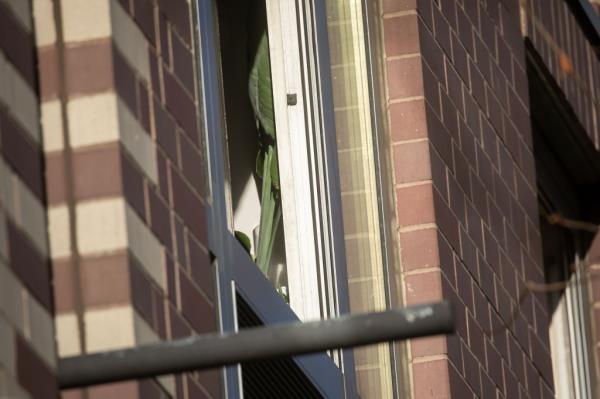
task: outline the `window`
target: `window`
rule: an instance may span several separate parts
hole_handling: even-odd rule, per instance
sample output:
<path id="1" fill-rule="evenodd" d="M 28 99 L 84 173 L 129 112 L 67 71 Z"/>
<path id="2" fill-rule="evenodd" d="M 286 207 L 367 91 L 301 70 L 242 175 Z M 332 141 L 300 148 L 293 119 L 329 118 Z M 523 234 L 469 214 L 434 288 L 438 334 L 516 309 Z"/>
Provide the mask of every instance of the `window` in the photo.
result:
<path id="1" fill-rule="evenodd" d="M 347 269 L 355 272 L 349 283 L 353 285 L 354 311 L 372 311 L 386 308 L 383 216 L 377 172 L 377 148 L 371 86 L 364 24 L 365 12 L 362 1 L 270 0 L 199 0 L 197 13 L 201 48 L 200 68 L 210 169 L 211 205 L 209 211 L 211 225 L 210 246 L 218 269 L 221 330 L 232 330 L 244 325 L 238 314 L 241 300 L 263 324 L 299 318 L 305 320 L 334 317 L 349 311 Z M 354 396 L 355 381 L 352 351 L 331 351 L 330 355 L 295 358 L 295 363 L 314 385 L 328 397 Z M 363 389 L 379 397 L 391 397 L 390 346 L 381 346 L 360 351 L 363 361 L 358 363 Z M 252 80 L 264 32 L 268 38 L 268 84 L 273 112 L 270 120 L 276 133 L 272 135 L 257 110 Z M 225 384 L 234 397 L 242 392 L 241 381 L 250 374 L 239 367 L 225 371 Z M 260 261 L 261 239 L 268 235 L 272 249 L 267 262 Z M 264 162 L 272 148 L 276 151 L 277 173 L 269 174 Z M 265 176 L 277 183 L 273 202 L 266 197 Z M 264 230 L 265 208 L 272 228 Z M 347 223 L 344 231 L 342 215 Z"/>
<path id="2" fill-rule="evenodd" d="M 325 10 L 321 1 L 269 1 L 198 0 L 197 11 L 204 118 L 210 175 L 209 244 L 217 268 L 220 326 L 223 331 L 238 329 L 236 298 L 243 298 L 262 323 L 334 317 L 348 311 L 347 285 L 334 125 L 327 46 Z M 243 42 L 248 28 L 247 16 L 257 13 L 264 3 L 264 10 L 258 18 L 265 18 L 270 62 L 277 155 L 280 183 L 281 231 L 273 240 L 272 264 L 282 272 L 276 279 L 253 261 L 260 243 L 260 231 L 256 232 L 262 210 L 261 176 L 257 176 L 256 159 L 257 148 L 262 145 L 255 110 L 248 100 L 248 72 L 253 46 Z M 327 397 L 353 396 L 354 377 L 351 351 L 333 351 L 329 354 L 295 357 L 294 362 L 313 384 Z M 242 367 L 230 367 L 223 373 L 229 397 L 242 395 Z"/>
<path id="3" fill-rule="evenodd" d="M 597 397 L 593 359 L 594 355 L 591 320 L 593 298 L 590 293 L 591 271 L 586 261 L 588 251 L 594 235 L 586 230 L 555 222 L 557 214 L 563 219 L 583 221 L 592 224 L 598 224 L 597 205 L 600 201 L 600 160 L 594 147 L 562 96 L 561 92 L 537 55 L 528 47 L 528 70 L 535 165 L 537 179 L 544 272 L 548 291 L 547 297 L 549 325 L 549 336 L 541 337 L 542 342 L 549 342 L 552 358 L 552 368 L 556 397 L 581 398 Z M 543 314 L 535 319 L 544 320 Z"/>

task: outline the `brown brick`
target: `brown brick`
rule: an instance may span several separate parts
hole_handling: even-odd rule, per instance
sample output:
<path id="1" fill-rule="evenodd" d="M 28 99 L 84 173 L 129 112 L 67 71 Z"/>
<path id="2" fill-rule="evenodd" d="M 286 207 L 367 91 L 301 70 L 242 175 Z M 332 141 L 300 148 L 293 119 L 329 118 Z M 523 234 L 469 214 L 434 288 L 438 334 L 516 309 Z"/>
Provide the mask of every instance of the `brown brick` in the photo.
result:
<path id="1" fill-rule="evenodd" d="M 410 54 L 414 54 L 419 52 L 419 34 L 416 14 L 410 14 L 384 19 L 384 27 L 385 45 L 386 57 Z"/>
<path id="2" fill-rule="evenodd" d="M 417 142 L 401 143 L 393 146 L 393 151 L 395 170 L 395 177 L 396 183 L 405 183 L 422 181 L 431 179 L 431 171 L 429 157 L 429 143 L 426 141 L 421 141 Z"/>
<path id="3" fill-rule="evenodd" d="M 473 25 L 469 21 L 467 16 L 464 12 L 461 7 L 456 7 L 458 35 L 462 43 L 470 55 L 474 57 L 473 31 Z"/>
<path id="4" fill-rule="evenodd" d="M 433 199 L 435 211 L 435 216 L 436 222 L 447 240 L 451 244 L 455 251 L 460 251 L 460 244 L 458 228 L 458 220 L 456 216 L 441 197 L 437 190 L 433 190 Z"/>
<path id="5" fill-rule="evenodd" d="M 221 369 L 211 369 L 195 373 L 198 381 L 210 394 L 213 398 L 217 398 L 222 397 L 221 392 L 222 392 L 221 383 L 222 380 L 221 375 Z"/>
<path id="6" fill-rule="evenodd" d="M 135 72 L 123 57 L 120 52 L 116 47 L 113 47 L 113 61 L 114 83 L 116 91 L 119 96 L 134 115 L 137 115 L 137 92 Z"/>
<path id="7" fill-rule="evenodd" d="M 162 399 L 166 397 L 170 397 L 158 383 L 153 379 L 147 379 L 139 381 L 139 398 L 148 399 Z"/>
<path id="8" fill-rule="evenodd" d="M 121 151 L 121 157 L 122 189 L 124 196 L 127 201 L 143 220 L 146 220 L 146 214 L 144 194 L 144 183 L 142 174 L 134 163 L 124 151 Z"/>
<path id="9" fill-rule="evenodd" d="M 411 270 L 419 268 L 424 268 L 438 266 L 440 262 L 438 251 L 437 236 L 437 229 L 420 230 L 412 231 L 400 234 L 400 240 L 402 244 L 402 250 L 401 255 L 402 259 L 402 263 L 404 270 Z"/>
<path id="10" fill-rule="evenodd" d="M 210 300 L 214 300 L 215 281 L 214 278 L 214 269 L 210 261 L 210 257 L 207 250 L 198 243 L 196 241 L 193 237 L 188 237 L 188 247 L 191 276 L 194 281 L 202 290 Z"/>
<path id="11" fill-rule="evenodd" d="M 123 185 L 121 181 L 121 166 L 120 161 L 121 159 L 120 148 L 118 144 L 112 143 L 110 144 L 86 148 L 73 152 L 72 165 L 74 172 L 72 177 L 74 193 L 77 200 L 82 200 L 94 198 L 114 196 L 121 193 Z"/>
<path id="12" fill-rule="evenodd" d="M 126 253 L 121 253 L 80 259 L 80 271 L 82 300 L 85 306 L 98 306 L 129 303 L 130 297 L 130 288 L 128 266 L 128 258 Z"/>
<path id="13" fill-rule="evenodd" d="M 159 0 L 159 9 L 164 12 L 177 31 L 188 45 L 191 44 L 190 8 L 186 0 Z"/>
<path id="14" fill-rule="evenodd" d="M 389 96 L 392 98 L 401 98 L 418 96 L 423 95 L 423 87 L 421 67 L 421 57 L 411 57 L 388 61 L 387 64 L 387 70 L 389 85 Z"/>
<path id="15" fill-rule="evenodd" d="M 142 267 L 132 254 L 129 254 L 128 259 L 129 279 L 132 304 L 140 315 L 151 325 L 153 325 L 153 318 L 154 320 L 152 293 L 153 289 L 150 278 L 143 269 Z"/>
<path id="16" fill-rule="evenodd" d="M 140 398 L 139 394 L 138 383 L 137 381 L 128 381 L 126 382 L 112 383 L 95 386 L 87 389 L 87 398 L 90 399 L 123 398 Z"/>
<path id="17" fill-rule="evenodd" d="M 153 189 L 149 189 L 148 192 L 149 207 L 151 223 L 151 228 L 154 233 L 165 246 L 171 251 L 173 250 L 171 232 L 171 219 L 168 206 L 161 200 Z"/>
<path id="18" fill-rule="evenodd" d="M 474 393 L 479 397 L 481 396 L 480 367 L 480 362 L 466 346 L 464 346 L 462 352 L 463 354 L 465 374 L 464 382 L 460 380 L 460 376 L 456 375 L 451 380 L 451 387 L 453 387 L 453 398 L 466 398 L 472 395 L 467 387 L 464 383 L 466 382 Z M 454 374 L 452 369 L 450 375 Z"/>
<path id="19" fill-rule="evenodd" d="M 133 0 L 134 10 L 134 19 L 137 24 L 141 29 L 148 39 L 151 44 L 154 44 L 155 40 L 155 33 L 154 10 L 154 6 L 153 2 L 146 0 Z"/>
<path id="20" fill-rule="evenodd" d="M 57 52 L 55 46 L 46 46 L 37 50 L 38 67 L 39 93 L 42 100 L 48 100 L 57 97 L 59 84 L 58 63 Z"/>
<path id="21" fill-rule="evenodd" d="M 73 268 L 71 259 L 64 259 L 62 260 L 54 260 L 52 263 L 53 289 L 54 297 L 54 305 L 56 313 L 71 311 L 75 308 L 75 293 L 73 288 L 75 283 L 72 272 Z"/>
<path id="22" fill-rule="evenodd" d="M 436 150 L 430 145 L 429 154 L 430 159 L 431 163 L 431 175 L 433 182 L 434 187 L 436 188 L 443 198 L 444 200 L 448 200 L 447 168 L 446 164 L 444 162 L 441 158 Z"/>
<path id="23" fill-rule="evenodd" d="M 57 381 L 55 375 L 43 361 L 29 346 L 20 336 L 17 336 L 16 342 L 17 378 L 20 385 L 27 390 L 33 399 L 59 398 Z"/>
<path id="24" fill-rule="evenodd" d="M 442 297 L 441 276 L 439 272 L 428 272 L 420 274 L 406 276 L 405 280 L 406 290 L 406 297 L 407 305 L 430 303 L 439 301 Z"/>
<path id="25" fill-rule="evenodd" d="M 414 358 L 437 355 L 443 354 L 447 353 L 448 349 L 447 348 L 446 337 L 442 336 L 433 336 L 435 337 L 430 337 L 414 339 L 410 340 L 411 354 Z"/>
<path id="26" fill-rule="evenodd" d="M 197 195 L 193 192 L 189 185 L 185 182 L 177 172 L 172 169 L 171 170 L 174 205 L 175 212 L 184 220 L 186 225 L 199 241 L 205 244 L 207 231 L 206 220 L 206 210 L 204 205 Z"/>
<path id="27" fill-rule="evenodd" d="M 210 397 L 195 381 L 188 377 L 187 382 L 187 388 L 188 394 L 190 398 L 207 399 L 211 398 Z"/>
<path id="28" fill-rule="evenodd" d="M 393 141 L 399 141 L 408 140 L 426 137 L 426 128 L 425 107 L 424 100 L 413 100 L 409 101 L 391 104 L 389 109 L 390 119 L 390 129 Z"/>
<path id="29" fill-rule="evenodd" d="M 433 111 L 439 116 L 441 115 L 440 94 L 440 85 L 438 80 L 433 73 L 427 63 L 423 62 L 422 65 L 423 93 L 425 98 Z"/>
<path id="30" fill-rule="evenodd" d="M 199 289 L 194 285 L 185 273 L 180 273 L 179 277 L 181 293 L 181 305 L 182 313 L 192 326 L 197 333 L 202 333 L 213 332 L 216 328 L 216 321 L 215 310 L 201 294 Z"/>
<path id="31" fill-rule="evenodd" d="M 172 35 L 172 41 L 171 39 L 173 59 L 173 67 L 175 74 L 181 81 L 185 90 L 189 93 L 193 99 L 195 95 L 194 74 L 194 58 L 192 53 L 180 39 L 177 35 Z"/>
<path id="32" fill-rule="evenodd" d="M 38 251 L 30 240 L 11 222 L 7 220 L 7 229 L 10 264 L 11 268 L 28 289 L 36 298 L 48 311 L 52 312 L 53 308 L 52 293 L 50 282 L 50 273 L 48 261 Z"/>
<path id="33" fill-rule="evenodd" d="M 46 155 L 45 161 L 46 195 L 48 205 L 61 203 L 66 200 L 66 177 L 64 167 L 64 152 L 54 152 Z"/>
<path id="34" fill-rule="evenodd" d="M 205 156 L 190 140 L 183 136 L 180 136 L 181 150 L 182 171 L 185 177 L 195 190 L 202 195 L 206 195 L 206 183 L 205 179 L 206 161 Z"/>
<path id="35" fill-rule="evenodd" d="M 420 185 L 398 188 L 396 191 L 398 221 L 401 226 L 407 226 L 434 222 L 435 218 L 433 210 L 433 198 L 432 185 L 428 183 Z"/>
<path id="36" fill-rule="evenodd" d="M 382 0 L 382 11 L 388 13 L 395 12 L 412 10 L 416 9 L 417 5 L 416 0 Z"/>
<path id="37" fill-rule="evenodd" d="M 437 360 L 429 362 L 419 363 L 413 365 L 413 378 L 415 390 L 414 393 L 416 398 L 420 399 L 431 398 L 451 398 L 448 368 L 448 364 L 446 360 Z"/>
<path id="38" fill-rule="evenodd" d="M 434 39 L 431 32 L 422 25 L 420 25 L 419 32 L 420 47 L 423 59 L 431 69 L 434 75 L 441 84 L 445 87 L 444 55 L 442 50 Z"/>
<path id="39" fill-rule="evenodd" d="M 169 165 L 165 157 L 161 151 L 157 150 L 156 153 L 157 157 L 158 175 L 159 183 L 159 187 L 162 198 L 166 201 L 170 203 L 171 199 L 170 194 L 170 190 L 168 173 Z"/>
<path id="40" fill-rule="evenodd" d="M 184 130 L 188 136 L 193 140 L 196 145 L 199 145 L 199 133 L 197 129 L 197 124 L 196 107 L 193 101 L 188 95 L 182 87 L 168 71 L 163 71 L 164 84 L 165 88 L 165 95 L 167 108 L 175 118 L 178 123 Z"/>
<path id="41" fill-rule="evenodd" d="M 137 117 L 140 123 L 144 130 L 144 132 L 150 135 L 151 133 L 150 108 L 152 105 L 149 100 L 149 90 L 147 85 L 141 81 L 138 81 L 138 108 Z"/>
<path id="42" fill-rule="evenodd" d="M 149 60 L 151 80 L 151 90 L 154 95 L 160 102 L 164 102 L 164 91 L 161 83 L 162 67 L 162 63 L 152 49 L 149 49 Z"/>
<path id="43" fill-rule="evenodd" d="M 0 129 L 2 145 L 0 149 L 4 157 L 23 181 L 38 199 L 44 202 L 44 186 L 42 153 L 40 148 L 29 140 L 26 133 L 7 113 L 0 109 Z"/>
<path id="44" fill-rule="evenodd" d="M 66 89 L 69 94 L 74 96 L 90 94 L 102 92 L 108 90 L 113 87 L 112 48 L 112 41 L 108 38 L 103 39 L 72 44 L 68 45 L 65 49 L 64 54 Z"/>
<path id="45" fill-rule="evenodd" d="M 34 38 L 32 34 L 26 31 L 12 14 L 7 5 L 0 3 L 0 49 L 5 53 L 6 57 L 16 68 L 32 89 L 36 89 L 35 57 L 34 54 Z"/>
<path id="46" fill-rule="evenodd" d="M 435 26 L 435 38 L 438 42 L 448 57 L 452 57 L 451 39 L 450 26 L 446 19 L 437 7 L 433 7 L 433 14 Z"/>

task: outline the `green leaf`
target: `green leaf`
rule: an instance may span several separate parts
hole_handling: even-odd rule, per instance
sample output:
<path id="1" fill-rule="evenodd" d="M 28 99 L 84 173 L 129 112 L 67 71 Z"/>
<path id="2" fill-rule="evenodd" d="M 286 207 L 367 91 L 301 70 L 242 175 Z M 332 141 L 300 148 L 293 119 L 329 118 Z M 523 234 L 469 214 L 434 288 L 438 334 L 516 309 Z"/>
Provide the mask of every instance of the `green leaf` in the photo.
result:
<path id="1" fill-rule="evenodd" d="M 236 230 L 234 233 L 236 238 L 245 249 L 248 253 L 250 256 L 251 252 L 251 248 L 252 246 L 250 238 L 245 234 L 243 232 L 239 231 Z"/>
<path id="2" fill-rule="evenodd" d="M 251 68 L 249 78 L 249 91 L 250 99 L 255 115 L 259 122 L 262 129 L 273 141 L 276 137 L 275 128 L 271 74 L 268 39 L 265 24 L 264 30 L 260 36 L 254 57 L 251 61 Z"/>

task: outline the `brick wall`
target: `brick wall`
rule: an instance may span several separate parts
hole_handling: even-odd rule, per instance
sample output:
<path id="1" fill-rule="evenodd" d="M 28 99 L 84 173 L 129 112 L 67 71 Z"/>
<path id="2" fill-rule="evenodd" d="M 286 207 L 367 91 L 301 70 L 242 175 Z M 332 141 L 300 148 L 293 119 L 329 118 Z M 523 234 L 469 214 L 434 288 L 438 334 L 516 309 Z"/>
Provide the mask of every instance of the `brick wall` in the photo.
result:
<path id="1" fill-rule="evenodd" d="M 600 85 L 600 65 L 596 54 L 598 50 L 590 44 L 578 22 L 567 4 L 565 0 L 531 0 L 524 3 L 524 11 L 527 16 L 527 35 L 555 79 L 588 135 L 594 144 L 597 150 L 600 150 L 600 98 L 598 92 Z"/>
<path id="2" fill-rule="evenodd" d="M 514 0 L 460 1 L 452 0 L 381 0 L 386 92 L 394 175 L 401 265 L 397 277 L 407 304 L 448 299 L 455 305 L 458 332 L 453 336 L 411 341 L 409 363 L 414 397 L 493 398 L 549 398 L 554 396 L 548 334 L 548 315 L 543 298 L 528 297 L 520 306 L 516 302 L 526 280 L 543 281 L 534 163 L 529 115 L 524 43 L 520 32 L 519 3 Z"/>
<path id="3" fill-rule="evenodd" d="M 19 397 L 44 398 L 58 395 L 55 375 L 56 363 L 56 349 L 52 319 L 54 308 L 52 296 L 46 227 L 42 148 L 35 60 L 34 33 L 31 4 L 27 1 L 0 1 L 0 397 Z"/>
<path id="4" fill-rule="evenodd" d="M 44 147 L 52 269 L 54 274 L 58 352 L 63 356 L 107 350 L 216 330 L 214 278 L 207 247 L 205 167 L 201 129 L 197 112 L 198 100 L 191 4 L 185 0 L 59 0 L 35 0 L 35 7 Z M 63 393 L 64 397 L 177 398 L 220 396 L 219 373 L 211 371 L 100 386 L 83 391 L 75 390 Z"/>

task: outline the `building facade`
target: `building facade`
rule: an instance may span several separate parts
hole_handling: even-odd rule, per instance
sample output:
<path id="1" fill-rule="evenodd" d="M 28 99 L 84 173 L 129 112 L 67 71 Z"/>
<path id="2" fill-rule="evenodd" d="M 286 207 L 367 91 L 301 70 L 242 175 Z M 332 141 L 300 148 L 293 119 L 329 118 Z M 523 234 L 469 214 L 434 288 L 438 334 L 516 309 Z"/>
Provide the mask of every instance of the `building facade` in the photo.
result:
<path id="1" fill-rule="evenodd" d="M 600 197 L 600 20 L 597 0 L 254 0 L 0 0 L 0 398 L 226 398 L 249 397 L 476 398 L 592 398 L 600 396 Z M 60 391 L 57 378 L 57 359 L 213 332 L 380 310 L 450 300 L 455 310 L 456 334 L 254 364 Z"/>

